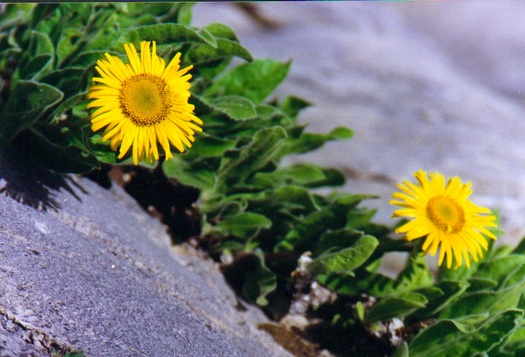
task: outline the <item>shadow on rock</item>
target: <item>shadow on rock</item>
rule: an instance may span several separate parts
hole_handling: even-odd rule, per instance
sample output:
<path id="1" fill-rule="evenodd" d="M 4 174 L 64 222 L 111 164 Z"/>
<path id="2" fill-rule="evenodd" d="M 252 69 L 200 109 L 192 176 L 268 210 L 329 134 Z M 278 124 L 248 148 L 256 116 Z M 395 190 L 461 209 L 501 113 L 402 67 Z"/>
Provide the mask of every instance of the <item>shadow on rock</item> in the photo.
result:
<path id="1" fill-rule="evenodd" d="M 60 203 L 56 201 L 54 192 L 64 189 L 80 202 L 80 198 L 71 187 L 74 186 L 85 194 L 87 192 L 69 177 L 69 176 L 51 171 L 39 164 L 35 157 L 28 153 L 13 146 L 5 148 L 0 148 L 0 193 L 4 193 L 15 200 L 31 207 L 45 211 L 49 209 L 57 210 L 61 208 Z"/>

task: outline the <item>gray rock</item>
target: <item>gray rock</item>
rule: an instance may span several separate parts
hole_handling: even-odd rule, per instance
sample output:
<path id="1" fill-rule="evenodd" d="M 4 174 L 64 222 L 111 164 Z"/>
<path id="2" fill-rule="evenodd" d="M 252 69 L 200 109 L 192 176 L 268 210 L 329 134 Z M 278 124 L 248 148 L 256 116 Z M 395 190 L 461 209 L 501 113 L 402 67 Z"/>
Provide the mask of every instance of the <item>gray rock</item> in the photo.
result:
<path id="1" fill-rule="evenodd" d="M 106 190 L 86 179 L 76 179 L 37 170 L 29 158 L 1 150 L 0 155 L 0 180 L 4 193 L 0 198 L 0 356 L 46 356 L 55 351 L 65 352 L 79 350 L 91 356 L 287 356 L 287 352 L 274 342 L 271 336 L 256 327 L 268 321 L 260 311 L 250 306 L 241 311 L 235 296 L 227 285 L 216 265 L 182 245 L 172 247 L 164 227 L 154 218 L 148 215 L 119 186 Z"/>
<path id="2" fill-rule="evenodd" d="M 387 203 L 398 182 L 413 179 L 413 173 L 419 169 L 442 172 L 448 176 L 458 176 L 473 183 L 473 202 L 501 211 L 503 228 L 506 232 L 499 242 L 515 244 L 525 233 L 525 142 L 522 138 L 525 131 L 525 73 L 522 68 L 525 55 L 525 38 L 524 3 L 513 1 L 483 2 L 482 1 L 434 3 L 377 3 L 357 2 L 257 3 L 258 12 L 278 25 L 271 29 L 249 19 L 246 14 L 230 4 L 200 4 L 194 7 L 194 24 L 201 26 L 209 22 L 227 23 L 237 32 L 242 43 L 258 58 L 293 59 L 290 75 L 279 89 L 277 95 L 296 94 L 314 103 L 301 117 L 311 131 L 325 132 L 341 124 L 356 130 L 355 138 L 347 142 L 330 144 L 318 152 L 292 160 L 310 160 L 344 170 L 350 178 L 344 191 L 378 194 L 381 198 L 366 204 L 379 209 L 376 220 L 383 223 L 391 223 L 390 217 L 394 209 Z"/>

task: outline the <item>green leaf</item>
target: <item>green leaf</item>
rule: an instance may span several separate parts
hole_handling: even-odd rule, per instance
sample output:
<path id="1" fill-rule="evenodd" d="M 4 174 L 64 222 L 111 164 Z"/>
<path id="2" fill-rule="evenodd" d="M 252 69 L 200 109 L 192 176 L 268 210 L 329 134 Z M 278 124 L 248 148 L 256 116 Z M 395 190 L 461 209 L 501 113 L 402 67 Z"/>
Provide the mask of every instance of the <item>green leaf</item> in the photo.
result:
<path id="1" fill-rule="evenodd" d="M 495 286 L 503 287 L 515 284 L 520 282 L 525 274 L 525 256 L 521 255 L 514 255 L 514 254 L 497 259 L 485 264 L 481 265 L 477 272 L 472 277 L 472 279 L 482 279 L 492 281 L 497 285 Z"/>
<path id="2" fill-rule="evenodd" d="M 32 31 L 28 50 L 29 58 L 28 62 L 23 65 L 20 75 L 21 78 L 26 79 L 39 79 L 45 72 L 49 71 L 53 68 L 54 54 L 54 47 L 52 42 L 47 34 L 41 33 L 36 31 Z"/>
<path id="3" fill-rule="evenodd" d="M 7 145 L 19 132 L 29 127 L 39 120 L 46 111 L 60 101 L 63 97 L 63 93 L 57 89 L 49 85 L 33 81 L 23 80 L 19 80 L 15 85 L 6 103 L 3 111 L 0 115 L 0 145 Z"/>
<path id="4" fill-rule="evenodd" d="M 417 310 L 425 307 L 428 301 L 424 295 L 414 292 L 410 292 L 401 295 L 385 298 L 379 301 L 370 311 L 368 315 L 370 322 L 385 321 L 394 318 L 402 318 L 409 315 Z"/>
<path id="5" fill-rule="evenodd" d="M 326 273 L 346 275 L 354 275 L 353 270 L 365 263 L 372 254 L 379 243 L 375 237 L 365 235 L 358 239 L 352 246 L 335 252 L 331 252 L 322 255 L 315 259 L 308 265 L 308 269 L 316 273 Z"/>
<path id="6" fill-rule="evenodd" d="M 84 102 L 86 99 L 86 92 L 82 92 L 84 93 L 79 93 L 62 101 L 53 111 L 49 118 L 51 119 L 50 123 L 56 124 L 59 119 L 62 119 L 61 116 L 62 115 L 73 108 L 79 104 Z"/>
<path id="7" fill-rule="evenodd" d="M 345 140 L 351 138 L 354 132 L 347 128 L 341 127 L 337 127 L 328 134 L 310 133 L 302 133 L 298 138 L 290 137 L 286 142 L 286 144 L 283 148 L 283 154 L 287 155 L 294 154 L 301 154 L 315 150 L 323 146 L 327 141 L 334 140 Z"/>
<path id="8" fill-rule="evenodd" d="M 223 191 L 232 184 L 244 182 L 249 175 L 261 169 L 271 162 L 277 152 L 280 148 L 283 140 L 286 136 L 284 129 L 280 127 L 273 127 L 258 131 L 251 142 L 245 146 L 238 149 L 227 151 L 221 162 L 217 175 L 216 188 L 217 192 Z"/>
<path id="9" fill-rule="evenodd" d="M 370 222 L 373 217 L 377 211 L 376 209 L 360 208 L 356 208 L 348 213 L 348 218 L 346 228 L 353 229 L 361 229 Z"/>
<path id="10" fill-rule="evenodd" d="M 60 90 L 66 95 L 76 95 L 80 89 L 79 87 L 82 83 L 82 78 L 86 72 L 86 68 L 72 67 L 63 69 L 55 70 L 48 73 L 41 77 L 40 82 L 48 84 L 55 87 Z"/>
<path id="11" fill-rule="evenodd" d="M 525 278 L 519 284 L 515 284 L 509 287 L 495 291 L 480 291 L 468 294 L 464 294 L 460 299 L 453 304 L 448 306 L 441 314 L 441 318 L 458 318 L 463 316 L 479 314 L 494 314 L 501 310 L 510 309 L 517 307 L 525 288 Z"/>
<path id="12" fill-rule="evenodd" d="M 263 253 L 260 249 L 255 249 L 253 256 L 257 258 L 255 268 L 247 269 L 244 270 L 244 285 L 242 291 L 244 297 L 249 301 L 254 302 L 260 306 L 267 306 L 268 304 L 267 295 L 274 291 L 277 286 L 277 280 L 275 274 L 270 271 L 265 264 Z"/>
<path id="13" fill-rule="evenodd" d="M 441 281 L 438 285 L 420 290 L 419 292 L 426 296 L 429 302 L 426 308 L 416 312 L 416 316 L 421 317 L 433 316 L 449 306 L 463 294 L 470 285 L 464 281 Z M 439 293 L 436 294 L 432 289 L 438 289 Z"/>
<path id="14" fill-rule="evenodd" d="M 27 152 L 34 153 L 34 157 L 38 157 L 38 161 L 45 167 L 60 173 L 67 173 L 82 174 L 100 166 L 100 164 L 95 158 L 76 146 L 70 145 L 65 146 L 56 144 L 35 131 L 27 131 L 23 133 L 23 140 L 21 140 Z"/>
<path id="15" fill-rule="evenodd" d="M 392 285 L 387 285 L 382 287 L 381 295 L 385 297 L 385 294 L 392 295 L 429 286 L 433 283 L 433 278 L 427 264 L 427 260 L 423 257 L 419 256 L 409 257 L 409 262 L 406 268 L 402 270 L 396 278 L 395 281 Z"/>
<path id="16" fill-rule="evenodd" d="M 243 96 L 251 100 L 256 104 L 260 104 L 282 81 L 286 76 L 290 66 L 290 62 L 284 63 L 274 60 L 257 60 L 234 68 L 219 78 L 209 87 L 205 93 L 207 97 L 231 95 Z"/>
<path id="17" fill-rule="evenodd" d="M 183 158 L 187 161 L 207 159 L 212 158 L 219 158 L 223 156 L 226 151 L 235 149 L 238 140 L 232 139 L 222 139 L 217 137 L 211 136 L 204 136 L 198 138 L 193 144 L 190 150 L 185 154 Z"/>
<path id="18" fill-rule="evenodd" d="M 408 345 L 404 340 L 398 347 L 395 351 L 392 357 L 410 357 Z"/>
<path id="19" fill-rule="evenodd" d="M 346 225 L 348 212 L 359 204 L 363 200 L 372 197 L 368 195 L 359 195 L 345 194 L 338 198 L 328 206 L 325 206 L 318 210 L 309 214 L 288 233 L 284 239 L 275 246 L 274 251 L 293 251 L 300 252 L 308 250 L 313 250 L 323 233 L 328 230 L 334 230 L 342 228 Z"/>
<path id="20" fill-rule="evenodd" d="M 519 319 L 520 324 L 508 339 L 502 347 L 500 351 L 503 356 L 520 356 L 524 355 L 525 351 L 525 319 Z"/>
<path id="21" fill-rule="evenodd" d="M 68 28 L 63 31 L 59 41 L 57 45 L 57 57 L 58 67 L 60 67 L 67 58 L 74 53 L 77 48 L 77 43 L 79 39 L 82 35 L 82 32 L 77 28 Z"/>
<path id="22" fill-rule="evenodd" d="M 467 322 L 463 323 L 457 320 L 442 320 L 420 332 L 409 345 L 410 357 L 440 357 L 445 356 L 449 357 L 472 356 L 477 354 L 488 353 L 503 342 L 511 335 L 518 325 L 518 319 L 523 316 L 523 311 L 510 309 L 495 314 L 477 323 L 473 324 Z"/>
<path id="23" fill-rule="evenodd" d="M 223 38 L 228 39 L 232 41 L 239 42 L 239 41 L 234 31 L 229 27 L 223 24 L 219 23 L 211 23 L 203 27 L 206 29 L 217 38 Z"/>
<path id="24" fill-rule="evenodd" d="M 286 96 L 279 106 L 282 111 L 291 117 L 295 118 L 302 110 L 312 105 L 311 103 L 301 98 L 294 96 Z"/>
<path id="25" fill-rule="evenodd" d="M 257 114 L 255 104 L 250 100 L 246 98 L 238 96 L 222 96 L 214 99 L 206 100 L 205 103 L 209 105 L 214 109 L 226 115 L 231 119 L 239 121 L 256 118 Z"/>
<path id="26" fill-rule="evenodd" d="M 209 39 L 201 34 L 195 29 L 179 24 L 168 23 L 166 24 L 159 24 L 144 26 L 132 29 L 125 32 L 112 44 L 111 49 L 122 52 L 124 43 L 132 43 L 138 46 L 140 42 L 146 39 L 151 41 L 154 40 L 159 44 L 167 44 L 187 42 L 199 42 L 206 43 L 213 47 L 217 44 L 213 41 L 211 43 Z"/>
<path id="27" fill-rule="evenodd" d="M 322 235 L 319 240 L 317 244 L 316 249 L 313 253 L 315 257 L 320 256 L 324 253 L 331 251 L 336 251 L 350 247 L 354 245 L 359 239 L 363 237 L 363 232 L 353 230 L 353 229 L 342 228 L 342 229 L 333 230 L 329 230 Z"/>
<path id="28" fill-rule="evenodd" d="M 345 127 L 338 127 L 334 129 L 327 135 L 329 136 L 330 140 L 347 140 L 353 137 L 354 136 L 354 132 L 350 129 Z"/>
<path id="29" fill-rule="evenodd" d="M 271 172 L 265 172 L 257 173 L 249 183 L 250 186 L 262 188 L 268 188 L 283 185 L 299 185 L 305 187 L 320 187 L 342 185 L 345 181 L 345 176 L 335 169 L 329 169 L 323 168 L 315 164 L 302 163 L 292 165 L 283 167 Z"/>
<path id="30" fill-rule="evenodd" d="M 224 220 L 217 224 L 216 228 L 225 235 L 232 235 L 243 238 L 248 238 L 256 232 L 262 229 L 267 229 L 271 227 L 272 223 L 268 218 L 260 214 L 248 212 L 246 212 Z"/>
<path id="31" fill-rule="evenodd" d="M 176 155 L 169 160 L 164 161 L 162 168 L 166 176 L 175 179 L 182 184 L 188 186 L 197 188 L 203 191 L 210 191 L 214 187 L 215 179 L 215 175 L 212 170 L 204 168 L 195 168 L 180 155 Z"/>
<path id="32" fill-rule="evenodd" d="M 81 68 L 87 68 L 95 65 L 98 60 L 105 58 L 105 52 L 113 56 L 119 56 L 123 50 L 123 48 L 121 48 L 116 51 L 104 50 L 84 51 L 73 59 L 70 64 L 70 67 Z"/>

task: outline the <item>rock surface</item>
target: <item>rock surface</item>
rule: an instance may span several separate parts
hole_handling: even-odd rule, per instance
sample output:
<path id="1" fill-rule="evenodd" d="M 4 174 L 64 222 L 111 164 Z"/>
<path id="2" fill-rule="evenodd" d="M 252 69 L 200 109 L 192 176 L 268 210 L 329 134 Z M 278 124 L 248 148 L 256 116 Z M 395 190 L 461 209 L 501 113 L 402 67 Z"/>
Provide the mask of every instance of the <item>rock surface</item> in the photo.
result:
<path id="1" fill-rule="evenodd" d="M 379 208 L 376 221 L 389 224 L 393 208 L 387 204 L 397 182 L 413 179 L 413 173 L 419 169 L 442 172 L 448 176 L 458 176 L 473 183 L 473 202 L 502 211 L 502 228 L 507 232 L 499 241 L 515 245 L 525 233 L 525 124 L 525 3 L 517 1 L 471 2 L 436 2 L 400 3 L 356 2 L 256 3 L 259 14 L 274 23 L 274 27 L 262 26 L 232 4 L 205 3 L 194 6 L 194 25 L 201 26 L 210 22 L 220 22 L 230 25 L 238 34 L 242 44 L 257 58 L 293 59 L 290 74 L 276 95 L 295 94 L 313 102 L 314 106 L 303 113 L 302 120 L 310 124 L 309 130 L 325 132 L 342 124 L 353 129 L 357 135 L 348 142 L 331 144 L 318 152 L 295 160 L 310 160 L 344 170 L 350 178 L 345 191 L 379 194 L 381 198 L 366 205 Z"/>
<path id="2" fill-rule="evenodd" d="M 47 356 L 54 352 L 82 351 L 89 356 L 285 356 L 287 352 L 274 342 L 271 336 L 256 327 L 269 322 L 260 311 L 249 306 L 239 310 L 239 304 L 216 266 L 183 245 L 172 247 L 164 227 L 145 212 L 119 186 L 106 190 L 86 179 L 76 180 L 42 171 L 36 172 L 33 163 L 15 153 L 2 150 L 0 154 L 0 182 L 4 193 L 0 197 L 0 357 Z"/>

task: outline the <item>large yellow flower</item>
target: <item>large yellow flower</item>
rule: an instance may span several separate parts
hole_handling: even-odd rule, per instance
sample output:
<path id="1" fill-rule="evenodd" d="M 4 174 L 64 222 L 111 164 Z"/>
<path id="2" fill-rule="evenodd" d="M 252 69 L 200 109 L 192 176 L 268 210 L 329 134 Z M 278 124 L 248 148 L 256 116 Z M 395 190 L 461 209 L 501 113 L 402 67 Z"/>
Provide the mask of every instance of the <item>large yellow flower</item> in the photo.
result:
<path id="1" fill-rule="evenodd" d="M 187 73 L 193 66 L 180 69 L 179 65 L 181 53 L 177 54 L 166 67 L 165 61 L 156 54 L 156 44 L 153 40 L 153 47 L 150 52 L 150 41 L 142 41 L 141 45 L 140 58 L 133 44 L 124 44 L 129 63 L 125 64 L 117 57 L 106 54 L 106 59 L 98 60 L 96 68 L 101 77 L 94 77 L 93 81 L 98 83 L 90 87 L 87 97 L 93 100 L 88 104 L 88 108 L 98 108 L 91 114 L 92 130 L 97 131 L 105 127 L 103 141 L 109 140 L 114 151 L 120 143 L 119 159 L 123 158 L 132 146 L 133 163 L 136 165 L 145 158 L 149 162 L 159 159 L 159 150 L 157 144 L 159 142 L 168 160 L 173 156 L 170 149 L 170 142 L 180 153 L 191 146 L 196 132 L 201 132 L 202 121 L 193 114 L 194 106 L 188 103 L 191 75 Z"/>
<path id="2" fill-rule="evenodd" d="M 403 207 L 394 211 L 393 217 L 405 217 L 414 219 L 397 229 L 395 233 L 405 233 L 408 241 L 427 236 L 421 248 L 425 254 L 430 253 L 433 257 L 440 246 L 438 264 L 441 265 L 446 255 L 447 261 L 447 267 L 451 268 L 453 257 L 455 261 L 455 268 L 461 266 L 464 260 L 467 267 L 470 267 L 470 255 L 475 262 L 483 255 L 482 249 L 487 250 L 489 245 L 483 235 L 496 239 L 495 235 L 486 228 L 489 227 L 496 227 L 495 218 L 489 209 L 475 205 L 468 198 L 472 194 L 471 183 L 463 184 L 458 177 L 450 178 L 445 185 L 445 177 L 438 172 L 430 173 L 430 181 L 425 171 L 421 170 L 414 174 L 420 186 L 406 181 L 397 186 L 403 192 L 395 192 L 390 204 L 397 205 Z"/>

